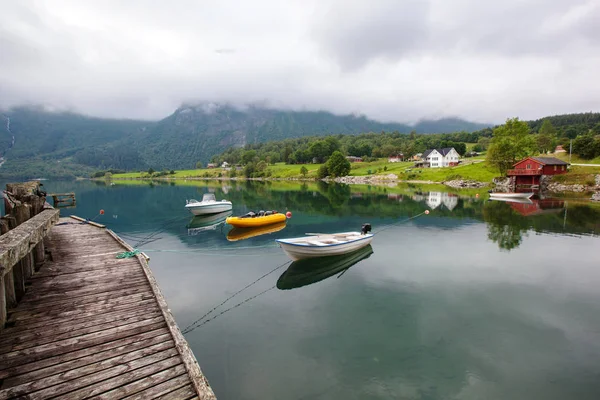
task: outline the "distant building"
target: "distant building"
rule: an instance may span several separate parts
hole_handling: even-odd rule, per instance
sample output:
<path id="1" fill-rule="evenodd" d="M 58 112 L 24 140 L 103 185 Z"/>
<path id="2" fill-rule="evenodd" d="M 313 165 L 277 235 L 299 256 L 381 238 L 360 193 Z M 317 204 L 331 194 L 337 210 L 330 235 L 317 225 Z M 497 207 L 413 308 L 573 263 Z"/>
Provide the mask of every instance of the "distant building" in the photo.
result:
<path id="1" fill-rule="evenodd" d="M 561 145 L 557 145 L 555 149 L 554 153 L 566 153 L 566 151 Z"/>
<path id="2" fill-rule="evenodd" d="M 569 164 L 566 162 L 554 157 L 528 157 L 514 164 L 513 169 L 507 171 L 507 177 L 514 177 L 515 185 L 518 186 L 539 186 L 542 175 L 553 175 L 566 173 Z"/>
<path id="3" fill-rule="evenodd" d="M 227 168 L 229 167 L 229 163 L 225 161 L 221 164 L 221 168 Z"/>
<path id="4" fill-rule="evenodd" d="M 218 165 L 214 163 L 208 163 L 207 166 L 208 169 L 211 169 L 216 167 Z"/>
<path id="5" fill-rule="evenodd" d="M 404 161 L 404 155 L 401 153 L 388 157 L 388 162 L 393 163 Z"/>
<path id="6" fill-rule="evenodd" d="M 422 159 L 422 155 L 424 154 L 420 153 L 418 153 L 409 158 L 410 161 L 421 161 Z"/>
<path id="7" fill-rule="evenodd" d="M 426 167 L 437 168 L 456 166 L 459 162 L 460 156 L 456 150 L 452 147 L 453 148 L 429 149 L 422 154 L 422 164 L 418 166 Z M 414 165 L 417 166 L 417 163 Z"/>
<path id="8" fill-rule="evenodd" d="M 360 157 L 350 156 L 346 156 L 346 158 L 349 162 L 353 163 L 354 162 L 361 162 L 364 160 Z"/>

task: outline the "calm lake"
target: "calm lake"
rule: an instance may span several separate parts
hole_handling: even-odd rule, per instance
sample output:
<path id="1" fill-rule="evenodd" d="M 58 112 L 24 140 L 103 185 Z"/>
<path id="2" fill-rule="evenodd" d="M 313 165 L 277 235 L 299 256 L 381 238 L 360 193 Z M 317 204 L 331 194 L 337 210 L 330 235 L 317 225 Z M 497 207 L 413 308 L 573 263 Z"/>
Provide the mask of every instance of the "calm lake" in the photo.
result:
<path id="1" fill-rule="evenodd" d="M 530 205 L 488 201 L 485 191 L 478 197 L 431 186 L 393 188 L 290 183 L 231 182 L 113 185 L 91 182 L 47 182 L 43 182 L 48 192 L 76 192 L 77 207 L 60 212 L 93 219 L 102 208 L 106 213 L 95 218 L 150 255 L 150 265 L 175 317 L 219 399 L 600 399 L 600 206 L 572 199 L 534 200 Z M 376 233 L 372 248 L 350 260 L 341 259 L 332 264 L 279 266 L 289 261 L 273 239 L 313 233 L 358 230 L 367 221 Z M 208 190 L 233 202 L 235 215 L 267 208 L 294 213 L 285 226 L 273 227 L 272 232 L 232 231 L 217 218 L 194 220 L 184 209 L 186 199 L 200 199 Z M 250 286 L 207 315 L 210 310 L 250 284 Z M 431 213 L 405 221 L 430 209 Z"/>

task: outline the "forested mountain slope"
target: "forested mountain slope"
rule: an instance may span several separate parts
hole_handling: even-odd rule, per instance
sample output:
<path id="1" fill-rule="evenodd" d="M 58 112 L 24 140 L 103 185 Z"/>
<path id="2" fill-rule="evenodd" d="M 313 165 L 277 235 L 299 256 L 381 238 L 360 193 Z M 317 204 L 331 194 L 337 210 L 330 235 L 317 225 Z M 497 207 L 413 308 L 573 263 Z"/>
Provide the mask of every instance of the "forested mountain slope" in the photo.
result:
<path id="1" fill-rule="evenodd" d="M 250 106 L 244 109 L 238 109 L 227 105 L 201 104 L 182 106 L 171 115 L 157 122 L 147 121 L 102 119 L 65 112 L 58 113 L 46 111 L 39 107 L 22 107 L 2 112 L 4 123 L 10 122 L 10 129 L 0 125 L 0 156 L 6 161 L 0 168 L 0 178 L 64 177 L 87 176 L 94 170 L 105 169 L 139 170 L 148 168 L 161 169 L 192 168 L 197 161 L 207 162 L 211 157 L 229 147 L 297 137 L 332 134 L 352 134 L 387 131 L 430 133 L 449 132 L 460 130 L 471 131 L 488 126 L 453 118 L 434 121 L 422 121 L 414 126 L 398 123 L 381 123 L 362 116 L 349 115 L 341 116 L 322 111 L 289 111 Z"/>

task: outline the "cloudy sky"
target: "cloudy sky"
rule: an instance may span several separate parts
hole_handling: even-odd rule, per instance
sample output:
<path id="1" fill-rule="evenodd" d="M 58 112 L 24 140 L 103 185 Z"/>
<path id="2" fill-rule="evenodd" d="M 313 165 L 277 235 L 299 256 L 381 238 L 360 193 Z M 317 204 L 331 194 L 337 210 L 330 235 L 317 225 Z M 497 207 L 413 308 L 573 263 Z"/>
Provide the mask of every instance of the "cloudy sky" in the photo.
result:
<path id="1" fill-rule="evenodd" d="M 30 102 L 102 116 L 159 119 L 169 114 L 183 102 L 229 102 L 234 104 L 261 103 L 276 107 L 298 109 L 323 109 L 338 113 L 363 113 L 375 119 L 411 122 L 422 118 L 456 116 L 482 122 L 499 122 L 512 115 L 527 119 L 568 112 L 600 111 L 600 0 L 268 0 L 238 1 L 176 0 L 28 1 L 0 0 L 0 108 Z"/>

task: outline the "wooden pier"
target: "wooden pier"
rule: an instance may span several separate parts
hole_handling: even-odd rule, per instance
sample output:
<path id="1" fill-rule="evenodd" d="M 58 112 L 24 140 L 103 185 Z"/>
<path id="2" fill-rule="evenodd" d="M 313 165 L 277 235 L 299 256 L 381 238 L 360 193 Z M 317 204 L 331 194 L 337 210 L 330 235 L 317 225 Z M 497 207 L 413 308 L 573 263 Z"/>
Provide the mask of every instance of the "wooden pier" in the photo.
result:
<path id="1" fill-rule="evenodd" d="M 22 398 L 33 399 L 57 398 L 72 399 L 96 398 L 111 399 L 215 399 L 212 389 L 202 374 L 194 356 L 174 320 L 143 255 L 117 259 L 116 254 L 133 250 L 111 231 L 69 218 L 58 219 L 58 210 L 47 209 L 0 237 L 0 273 L 0 302 L 7 307 L 6 323 L 0 326 L 0 399 Z M 16 296 L 13 289 L 5 290 L 13 283 L 14 270 L 5 267 L 40 243 L 45 249 L 45 262 L 33 264 L 22 294 Z M 55 224 L 43 240 L 38 236 L 21 239 L 26 231 L 43 232 L 49 224 Z M 11 248 L 7 243 L 23 242 L 27 244 Z"/>

